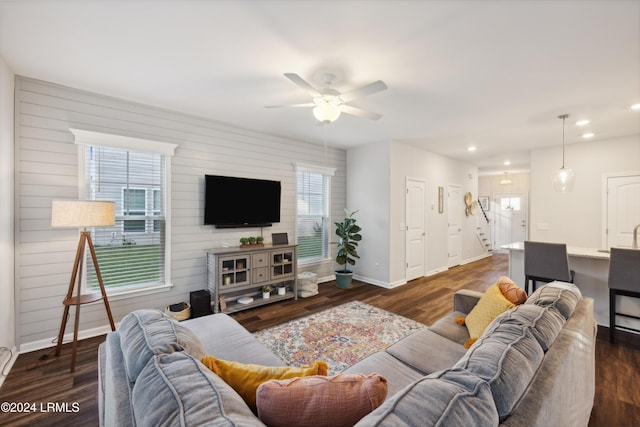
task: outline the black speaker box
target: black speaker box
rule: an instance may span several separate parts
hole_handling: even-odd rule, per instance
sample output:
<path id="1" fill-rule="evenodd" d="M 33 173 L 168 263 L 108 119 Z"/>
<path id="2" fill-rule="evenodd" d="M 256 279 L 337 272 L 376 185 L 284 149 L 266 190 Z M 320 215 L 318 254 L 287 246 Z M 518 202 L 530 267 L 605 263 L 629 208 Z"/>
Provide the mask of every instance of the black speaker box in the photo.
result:
<path id="1" fill-rule="evenodd" d="M 205 290 L 196 291 L 190 292 L 191 318 L 195 318 L 211 314 L 211 297 L 209 291 Z"/>

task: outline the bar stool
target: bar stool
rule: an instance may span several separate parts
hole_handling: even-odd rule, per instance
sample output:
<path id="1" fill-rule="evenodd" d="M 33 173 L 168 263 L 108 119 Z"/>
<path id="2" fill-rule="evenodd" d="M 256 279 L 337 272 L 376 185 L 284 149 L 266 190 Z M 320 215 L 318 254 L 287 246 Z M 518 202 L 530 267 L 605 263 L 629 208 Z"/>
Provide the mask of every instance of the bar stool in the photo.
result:
<path id="1" fill-rule="evenodd" d="M 633 328 L 620 325 L 616 325 L 616 317 L 620 316 L 640 320 L 640 317 L 622 313 L 616 312 L 616 295 L 638 298 L 640 298 L 640 250 L 634 249 L 611 248 L 610 253 L 609 276 L 608 281 L 609 291 L 610 319 L 609 334 L 610 342 L 614 344 L 615 338 L 615 328 L 636 332 L 640 332 L 640 330 Z"/>
<path id="2" fill-rule="evenodd" d="M 536 282 L 548 283 L 556 280 L 573 283 L 575 272 L 571 270 L 570 271 L 566 244 L 525 241 L 524 244 L 525 249 L 524 253 L 525 257 L 525 290 L 529 294 L 536 290 Z M 529 284 L 531 281 L 531 290 L 529 293 Z"/>

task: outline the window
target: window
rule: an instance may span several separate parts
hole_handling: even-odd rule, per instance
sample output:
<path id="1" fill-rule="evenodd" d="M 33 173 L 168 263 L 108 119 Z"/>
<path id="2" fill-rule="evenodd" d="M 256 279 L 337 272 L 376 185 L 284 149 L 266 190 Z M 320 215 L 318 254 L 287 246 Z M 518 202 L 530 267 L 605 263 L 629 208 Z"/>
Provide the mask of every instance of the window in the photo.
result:
<path id="1" fill-rule="evenodd" d="M 122 188 L 122 216 L 126 217 L 123 221 L 123 231 L 126 233 L 144 233 L 148 230 L 159 231 L 160 222 L 155 220 L 145 219 L 154 216 L 162 215 L 161 204 L 161 191 L 157 189 L 143 188 Z"/>
<path id="2" fill-rule="evenodd" d="M 311 166 L 297 165 L 297 229 L 298 259 L 302 262 L 326 259 L 329 255 L 330 220 L 329 216 L 330 208 L 329 198 L 330 186 L 330 180 L 335 170 Z"/>
<path id="3" fill-rule="evenodd" d="M 148 141 L 76 130 L 72 130 L 80 147 L 82 161 L 81 185 L 84 189 L 85 198 L 89 200 L 113 200 L 116 204 L 115 225 L 110 227 L 93 227 L 92 238 L 105 287 L 111 293 L 165 285 L 169 283 L 168 252 L 167 243 L 170 239 L 167 231 L 168 209 L 166 201 L 168 174 L 170 167 L 170 157 L 166 152 L 172 154 L 174 145 L 154 142 L 152 150 L 159 152 L 149 152 Z M 88 293 L 99 289 L 93 263 L 87 258 L 86 285 Z"/>
<path id="4" fill-rule="evenodd" d="M 516 196 L 502 196 L 500 199 L 500 205 L 502 210 L 507 210 L 520 211 L 521 199 L 520 197 Z"/>

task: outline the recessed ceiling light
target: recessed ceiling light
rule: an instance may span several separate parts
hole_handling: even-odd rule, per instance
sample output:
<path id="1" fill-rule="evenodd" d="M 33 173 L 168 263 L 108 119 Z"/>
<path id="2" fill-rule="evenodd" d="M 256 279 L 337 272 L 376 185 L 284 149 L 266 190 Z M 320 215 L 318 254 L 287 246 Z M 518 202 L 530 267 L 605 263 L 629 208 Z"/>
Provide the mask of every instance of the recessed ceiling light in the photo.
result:
<path id="1" fill-rule="evenodd" d="M 509 160 L 505 160 L 503 164 L 506 166 L 512 165 L 511 164 L 511 162 Z"/>
<path id="2" fill-rule="evenodd" d="M 583 119 L 576 122 L 577 127 L 578 126 L 582 126 L 586 125 L 590 123 L 590 121 L 586 119 Z"/>
<path id="3" fill-rule="evenodd" d="M 582 134 L 582 138 L 587 139 L 592 138 L 594 135 L 594 133 L 589 132 Z"/>
<path id="4" fill-rule="evenodd" d="M 640 103 L 638 103 L 631 105 L 630 109 L 631 108 L 633 110 L 640 110 Z"/>
<path id="5" fill-rule="evenodd" d="M 478 148 L 474 146 L 470 146 L 469 148 L 468 146 L 468 151 L 471 152 L 475 152 L 477 149 Z"/>

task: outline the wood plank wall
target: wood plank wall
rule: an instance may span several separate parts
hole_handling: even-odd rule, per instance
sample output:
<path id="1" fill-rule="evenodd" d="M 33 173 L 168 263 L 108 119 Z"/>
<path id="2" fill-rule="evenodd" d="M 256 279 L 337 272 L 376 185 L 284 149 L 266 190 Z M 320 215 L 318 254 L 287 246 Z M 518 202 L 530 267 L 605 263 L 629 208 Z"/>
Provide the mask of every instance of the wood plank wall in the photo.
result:
<path id="1" fill-rule="evenodd" d="M 55 229 L 50 226 L 51 199 L 75 199 L 79 198 L 78 175 L 78 150 L 69 127 L 173 143 L 179 146 L 172 160 L 171 194 L 171 280 L 174 286 L 170 291 L 121 299 L 111 299 L 111 306 L 116 322 L 132 310 L 147 307 L 162 308 L 169 304 L 188 300 L 190 291 L 206 289 L 205 249 L 237 244 L 239 237 L 260 234 L 260 229 L 219 230 L 203 225 L 204 191 L 204 174 L 216 174 L 282 181 L 282 203 L 281 222 L 263 230 L 268 243 L 272 232 L 287 232 L 291 242 L 295 234 L 295 176 L 293 164 L 299 162 L 337 168 L 332 181 L 332 218 L 342 218 L 346 197 L 346 153 L 343 149 L 327 148 L 318 145 L 263 133 L 231 125 L 23 77 L 16 76 L 16 339 L 21 351 L 29 351 L 44 347 L 56 336 L 62 314 L 62 301 L 67 289 L 78 238 L 77 229 Z M 108 324 L 103 304 L 82 306 L 81 328 L 87 336 L 96 333 Z M 333 263 L 327 262 L 310 268 L 321 277 L 332 275 Z"/>

